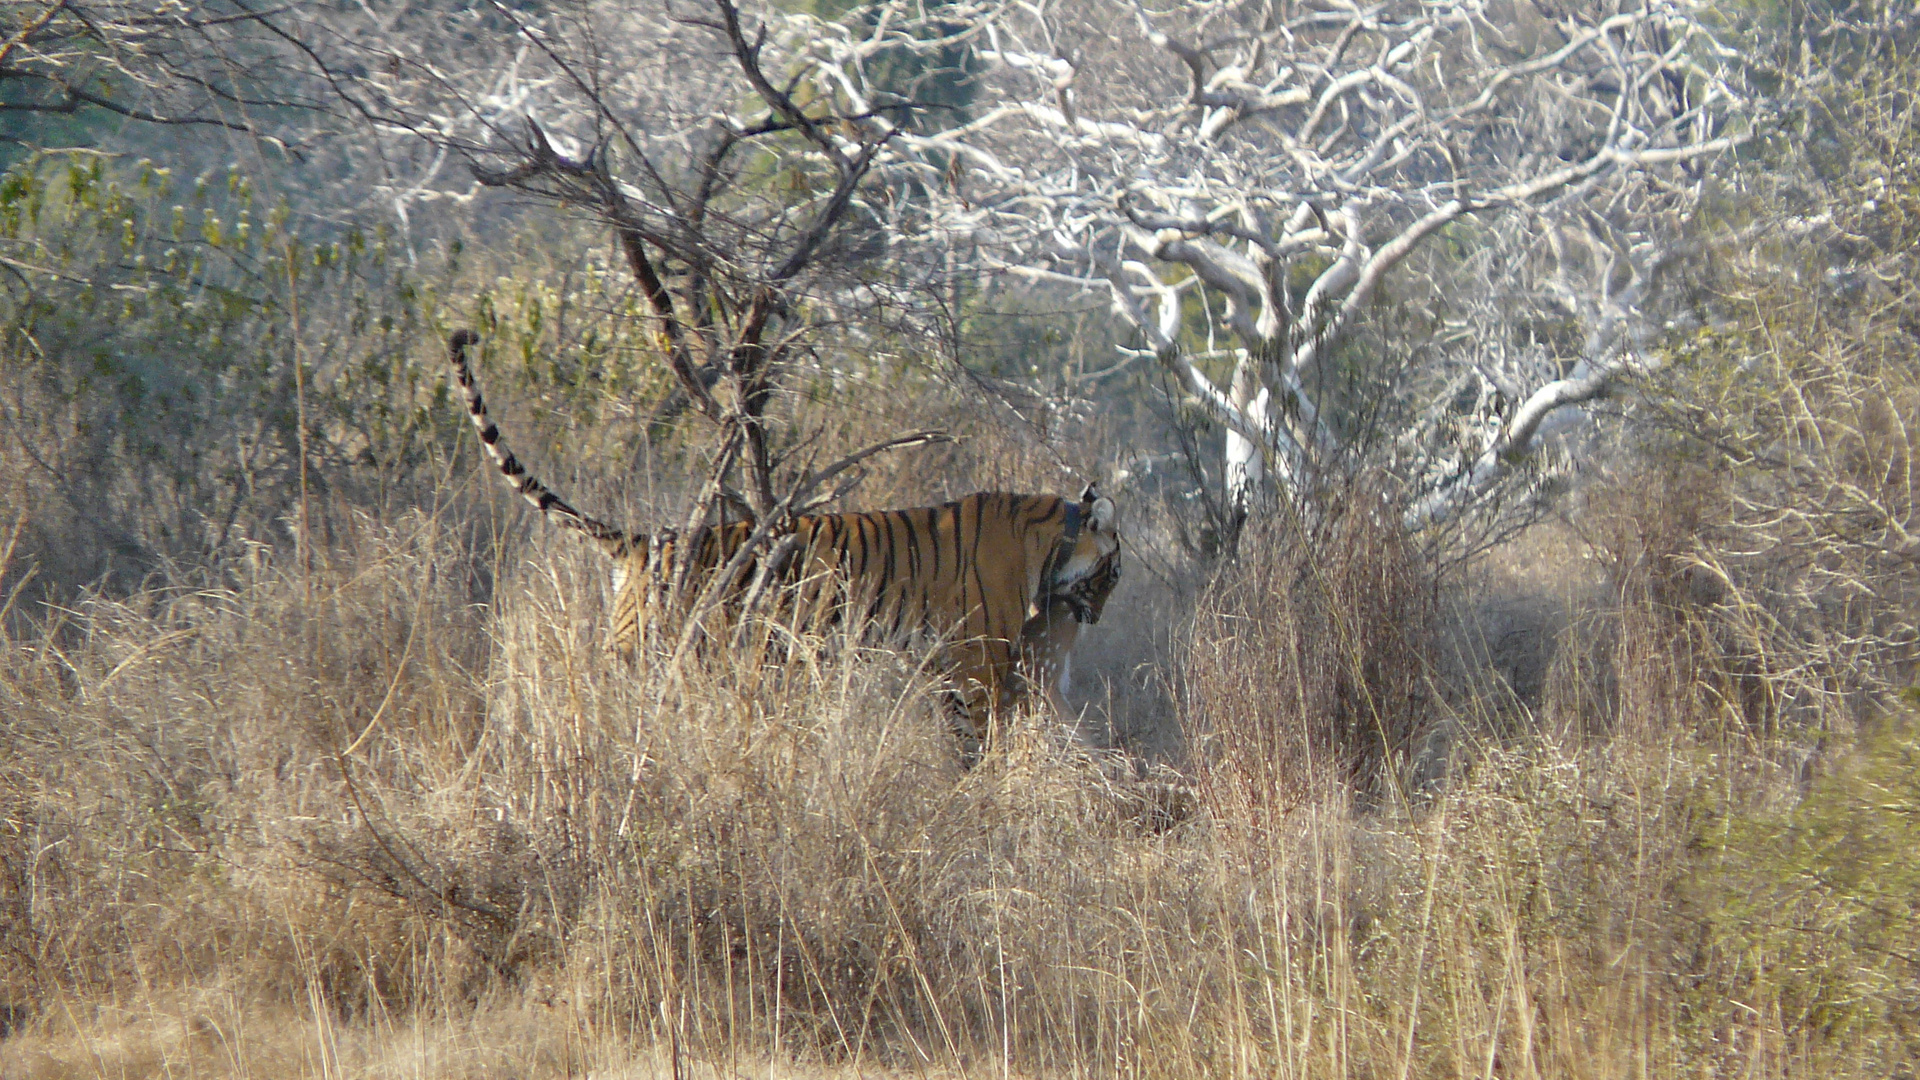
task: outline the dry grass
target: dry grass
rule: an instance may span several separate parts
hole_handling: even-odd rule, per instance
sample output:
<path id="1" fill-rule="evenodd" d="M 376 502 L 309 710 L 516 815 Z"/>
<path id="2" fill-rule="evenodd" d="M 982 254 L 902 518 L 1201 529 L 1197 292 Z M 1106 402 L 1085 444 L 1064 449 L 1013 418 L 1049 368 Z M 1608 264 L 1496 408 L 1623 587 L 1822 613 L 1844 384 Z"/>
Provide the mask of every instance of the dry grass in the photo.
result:
<path id="1" fill-rule="evenodd" d="M 1440 715 L 1429 700 L 1436 613 L 1435 580 L 1409 540 L 1369 511 L 1382 503 L 1362 485 L 1329 503 L 1339 507 L 1316 520 L 1284 513 L 1275 521 L 1250 527 L 1240 542 L 1241 556 L 1222 570 L 1203 598 L 1192 638 L 1187 689 L 1209 764 L 1209 786 L 1216 801 L 1246 805 L 1249 812 L 1272 818 L 1338 789 L 1407 802 L 1406 782 L 1431 780 L 1414 762 L 1426 749 Z"/>
<path id="2" fill-rule="evenodd" d="M 308 573 L 262 550 L 218 577 L 81 602 L 6 656 L 0 779 L 0 991 L 7 1007 L 0 1073 L 9 1076 L 266 1076 L 867 1075 L 1260 1076 L 1637 1076 L 1752 1069 L 1755 1076 L 1830 1075 L 1855 1044 L 1723 994 L 1740 964 L 1700 936 L 1696 850 L 1714 822 L 1778 799 L 1793 781 L 1751 745 L 1665 723 L 1622 726 L 1608 739 L 1534 736 L 1480 744 L 1422 798 L 1350 803 L 1334 785 L 1297 786 L 1283 814 L 1209 784 L 1200 812 L 1169 826 L 1126 766 L 1029 721 L 968 773 L 909 658 L 803 641 L 774 665 L 743 655 L 701 657 L 678 672 L 623 668 L 601 650 L 600 566 L 572 544 L 530 548 L 497 570 L 481 564 L 441 521 L 358 522 Z M 1316 665 L 1248 664 L 1244 650 L 1196 650 L 1183 676 L 1222 732 L 1250 670 L 1297 681 Z M 1400 618 L 1391 551 L 1362 537 L 1332 579 Z M 1382 670 L 1405 634 L 1328 644 L 1402 695 L 1417 664 Z M 1305 634 L 1330 616 L 1299 602 L 1263 613 L 1273 633 Z"/>
<path id="3" fill-rule="evenodd" d="M 1910 304 L 1869 297 L 1870 327 L 1801 312 L 1812 294 L 1795 280 L 1740 302 L 1762 320 L 1676 345 L 1674 416 L 1712 445 L 1654 440 L 1580 495 L 1563 520 L 1445 583 L 1355 494 L 1341 513 L 1249 531 L 1241 560 L 1202 589 L 1167 540 L 1192 512 L 1170 480 L 1162 504 L 1120 486 L 1128 575 L 1075 666 L 1097 752 L 1027 717 L 967 772 L 915 657 L 814 640 L 628 667 L 604 652 L 604 566 L 497 492 L 490 517 L 446 481 L 458 411 L 433 401 L 423 326 L 446 314 L 387 297 L 399 331 L 362 342 L 307 301 L 307 339 L 369 361 L 365 382 L 332 367 L 305 497 L 281 365 L 185 412 L 83 391 L 95 346 L 5 368 L 0 450 L 20 467 L 0 495 L 0 1077 L 930 1076 L 963 1078 L 1910 1077 L 1920 1056 L 1917 743 L 1899 691 L 1915 672 Z M 875 353 L 801 379 L 785 436 L 822 458 L 910 428 L 944 423 L 965 441 L 873 463 L 867 505 L 914 505 L 984 488 L 1073 492 L 1138 441 L 1095 402 L 956 391 L 925 365 Z M 575 365 L 494 364 L 487 385 L 521 452 L 584 506 L 627 506 L 638 523 L 683 515 L 686 493 L 664 483 L 611 494 L 573 477 L 698 475 L 697 432 L 651 440 L 642 399 L 654 371 L 636 338 L 599 353 L 546 334 L 541 296 L 614 312 L 531 284 L 520 261 L 502 269 L 488 336 L 503 353 Z M 272 351 L 214 351 L 208 341 L 288 340 L 244 320 L 177 337 L 172 308 L 110 326 L 172 370 L 196 358 L 211 387 Z M 96 221 L 117 266 L 122 216 Z M 313 546 L 295 546 L 293 520 L 311 510 Z"/>

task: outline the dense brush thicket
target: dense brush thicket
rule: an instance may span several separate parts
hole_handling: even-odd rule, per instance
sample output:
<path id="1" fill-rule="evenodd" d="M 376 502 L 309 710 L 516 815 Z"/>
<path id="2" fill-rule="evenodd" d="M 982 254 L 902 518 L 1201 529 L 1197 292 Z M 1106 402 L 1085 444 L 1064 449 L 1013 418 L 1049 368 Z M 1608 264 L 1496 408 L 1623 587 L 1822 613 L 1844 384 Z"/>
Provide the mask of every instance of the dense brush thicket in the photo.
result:
<path id="1" fill-rule="evenodd" d="M 592 222 L 553 237 L 404 251 L 376 229 L 303 236 L 237 172 L 194 179 L 89 153 L 24 158 L 0 178 L 0 1008 L 0 1075 L 471 1076 L 913 1073 L 1122 1077 L 1909 1076 L 1920 1055 L 1920 786 L 1914 428 L 1920 421 L 1913 71 L 1884 62 L 1809 105 L 1805 145 L 1761 148 L 1699 228 L 1707 256 L 1683 268 L 1705 318 L 1676 328 L 1622 406 L 1624 433 L 1541 526 L 1464 562 L 1395 526 L 1391 481 L 1373 474 L 1209 546 L 1175 452 L 1143 452 L 1134 413 L 1065 378 L 1038 397 L 926 356 L 924 345 L 831 326 L 775 412 L 782 439 L 819 458 L 914 427 L 948 426 L 962 442 L 872 461 L 864 505 L 934 503 L 977 488 L 1076 491 L 1070 475 L 1099 479 L 1122 506 L 1129 576 L 1081 647 L 1079 736 L 1023 716 L 975 768 L 964 770 L 922 658 L 828 638 L 619 661 L 604 648 L 606 566 L 585 544 L 536 520 L 483 468 L 439 367 L 448 328 L 480 327 L 483 380 L 517 450 L 576 501 L 637 524 L 683 519 L 709 447 L 668 388 L 617 262 L 568 263 L 557 250 L 603 246 Z M 1046 305 L 1042 294 L 981 299 L 972 331 L 1058 367 L 1111 335 L 1083 317 L 1067 341 L 1010 311 Z"/>

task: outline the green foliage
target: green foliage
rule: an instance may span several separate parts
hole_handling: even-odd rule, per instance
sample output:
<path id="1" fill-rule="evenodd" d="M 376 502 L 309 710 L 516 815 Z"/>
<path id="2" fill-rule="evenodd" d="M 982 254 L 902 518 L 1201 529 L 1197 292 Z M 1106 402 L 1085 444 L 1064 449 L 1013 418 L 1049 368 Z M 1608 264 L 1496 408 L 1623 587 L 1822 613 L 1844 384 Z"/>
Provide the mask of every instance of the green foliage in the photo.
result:
<path id="1" fill-rule="evenodd" d="M 623 269 L 591 261 L 585 266 L 551 274 L 502 274 L 472 290 L 469 315 L 460 316 L 482 335 L 488 389 L 512 391 L 525 411 L 516 418 L 544 427 L 562 421 L 574 430 L 570 451 L 592 453 L 598 445 L 617 460 L 630 459 L 642 434 L 632 420 L 636 403 L 656 407 L 671 389 L 671 375 L 657 359 L 650 323 L 639 295 L 627 287 Z"/>
<path id="2" fill-rule="evenodd" d="M 1909 711 L 1864 732 L 1798 804 L 1787 810 L 1753 812 L 1733 817 L 1713 840 L 1699 880 L 1714 943 L 1737 960 L 1756 999 L 1777 1001 L 1789 1032 L 1879 1048 L 1892 1060 L 1920 1057 L 1920 762 L 1920 727 Z"/>
<path id="3" fill-rule="evenodd" d="M 297 495 L 303 404 L 316 490 L 329 490 L 340 468 L 354 465 L 374 489 L 388 489 L 430 458 L 446 416 L 419 389 L 428 383 L 416 351 L 439 290 L 394 257 L 383 235 L 347 230 L 321 242 L 300 237 L 283 207 L 263 205 L 248 177 L 237 170 L 186 181 L 146 161 L 128 167 L 91 153 L 38 156 L 0 175 L 0 253 L 6 272 L 0 287 L 0 406 L 6 419 L 5 454 L 30 465 L 20 482 L 52 497 L 31 502 L 42 537 L 79 556 L 82 576 L 103 568 L 79 553 L 108 537 L 133 566 L 268 532 Z"/>
<path id="4" fill-rule="evenodd" d="M 477 256 L 456 244 L 417 262 L 383 231 L 297 224 L 286 204 L 273 204 L 238 170 L 187 179 L 145 160 L 129 167 L 99 154 L 42 154 L 0 175 L 0 455 L 26 466 L 0 494 L 0 510 L 30 506 L 30 551 L 53 581 L 73 588 L 112 572 L 132 581 L 167 559 L 198 560 L 240 540 L 288 541 L 304 491 L 310 526 L 328 531 L 350 507 L 429 504 L 464 426 L 445 379 L 443 341 L 453 326 L 473 325 L 483 333 L 486 386 L 509 403 L 522 448 L 538 447 L 540 430 L 580 430 L 561 450 L 572 465 L 607 455 L 628 469 L 667 379 L 621 271 L 603 263 L 565 264 L 567 243 Z"/>

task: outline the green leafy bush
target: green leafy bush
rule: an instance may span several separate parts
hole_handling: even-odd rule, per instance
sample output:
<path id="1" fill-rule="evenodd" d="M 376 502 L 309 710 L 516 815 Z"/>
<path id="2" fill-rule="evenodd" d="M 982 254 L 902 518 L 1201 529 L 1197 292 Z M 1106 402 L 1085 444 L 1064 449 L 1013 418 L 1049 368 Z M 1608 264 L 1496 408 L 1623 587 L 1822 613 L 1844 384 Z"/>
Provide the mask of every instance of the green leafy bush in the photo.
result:
<path id="1" fill-rule="evenodd" d="M 1782 1028 L 1793 1037 L 1851 1047 L 1890 1062 L 1920 1060 L 1920 722 L 1908 711 L 1862 733 L 1796 806 L 1735 815 L 1713 838 L 1697 884 L 1713 942 L 1736 963 L 1746 1000 L 1777 1002 Z"/>

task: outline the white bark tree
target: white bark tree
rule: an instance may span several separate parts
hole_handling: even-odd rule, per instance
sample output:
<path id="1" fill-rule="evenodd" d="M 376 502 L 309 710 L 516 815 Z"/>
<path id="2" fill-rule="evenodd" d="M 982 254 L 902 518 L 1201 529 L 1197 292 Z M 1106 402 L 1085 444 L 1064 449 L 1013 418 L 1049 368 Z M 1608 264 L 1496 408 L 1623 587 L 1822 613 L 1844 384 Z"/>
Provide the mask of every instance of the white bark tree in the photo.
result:
<path id="1" fill-rule="evenodd" d="M 902 240 L 949 248 L 970 266 L 1104 293 L 1146 346 L 1135 354 L 1164 366 L 1225 431 L 1221 469 L 1230 501 L 1245 512 L 1276 486 L 1297 490 L 1341 458 L 1354 434 L 1336 406 L 1330 368 L 1390 279 L 1445 236 L 1452 254 L 1426 263 L 1434 315 L 1436 341 L 1422 370 L 1393 373 L 1395 382 L 1428 395 L 1424 415 L 1398 434 L 1400 472 L 1417 484 L 1406 515 L 1413 526 L 1443 522 L 1496 487 L 1570 408 L 1604 394 L 1647 338 L 1647 314 L 1713 161 L 1743 140 L 1742 100 L 1726 71 L 1730 57 L 1688 0 L 1611 0 L 1597 5 L 1518 0 L 1181 0 L 1151 4 L 1062 1 L 941 7 L 939 41 L 911 3 L 882 4 L 862 22 L 818 27 L 808 48 L 811 77 L 855 109 L 871 101 L 874 58 L 967 44 L 978 97 L 963 122 L 895 132 L 876 169 L 924 197 L 889 216 Z M 1578 327 L 1549 341 L 1515 327 L 1520 312 Z M 1460 439 L 1462 395 L 1499 419 Z"/>
<path id="2" fill-rule="evenodd" d="M 1224 430 L 1219 469 L 1229 504 L 1247 513 L 1279 490 L 1301 495 L 1384 433 L 1362 428 L 1341 380 L 1370 309 L 1388 293 L 1422 312 L 1424 342 L 1398 370 L 1375 373 L 1403 396 L 1388 438 L 1411 526 L 1450 522 L 1505 482 L 1543 441 L 1636 364 L 1659 321 L 1662 269 L 1678 254 L 1714 163 L 1752 130 L 1733 52 L 1716 40 L 1697 0 L 1130 0 L 875 1 L 840 18 L 687 1 L 640 5 L 583 3 L 530 19 L 505 6 L 474 13 L 457 51 L 391 29 L 345 36 L 363 74 L 338 84 L 360 114 L 433 148 L 416 194 L 437 183 L 449 154 L 550 197 L 596 207 L 620 230 L 641 222 L 648 249 L 689 269 L 697 292 L 744 264 L 710 257 L 719 233 L 752 263 L 770 311 L 820 310 L 914 273 L 999 274 L 1101 293 L 1136 334 L 1135 362 L 1160 364 Z M 859 234 L 858 263 L 891 253 L 894 270 L 843 275 Z M 840 239 L 832 252 L 805 238 L 811 225 L 830 218 Z M 750 178 L 788 177 L 786 199 L 740 186 Z M 713 180 L 751 197 L 729 208 L 700 186 Z M 778 257 L 804 250 L 808 272 L 783 278 Z M 553 138 L 527 143 L 528 119 Z"/>

